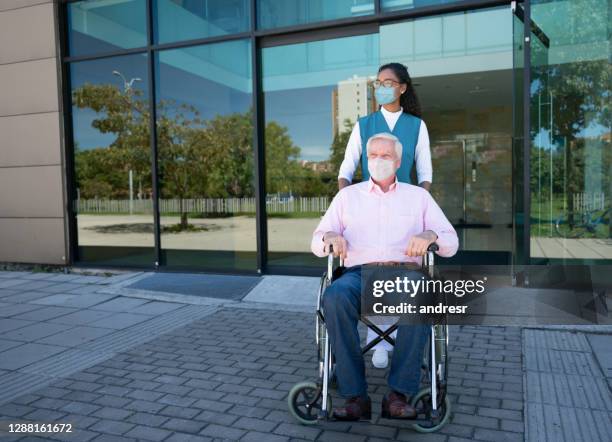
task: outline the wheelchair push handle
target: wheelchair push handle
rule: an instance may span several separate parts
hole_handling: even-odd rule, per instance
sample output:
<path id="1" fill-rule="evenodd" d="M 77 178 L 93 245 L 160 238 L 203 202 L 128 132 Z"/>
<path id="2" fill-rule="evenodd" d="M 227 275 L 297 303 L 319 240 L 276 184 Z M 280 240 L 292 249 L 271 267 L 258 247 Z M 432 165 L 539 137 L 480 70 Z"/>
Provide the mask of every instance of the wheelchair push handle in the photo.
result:
<path id="1" fill-rule="evenodd" d="M 331 279 L 331 276 L 333 272 L 333 263 L 334 259 L 333 250 L 333 245 L 329 244 L 328 265 L 328 270 L 327 274 Z M 341 268 L 344 264 L 343 265 L 343 260 L 340 256 L 339 260 L 339 264 Z"/>
<path id="2" fill-rule="evenodd" d="M 434 258 L 435 252 L 439 251 L 439 246 L 434 242 L 428 246 L 427 252 L 424 259 L 425 259 L 424 263 L 430 278 L 434 278 Z"/>

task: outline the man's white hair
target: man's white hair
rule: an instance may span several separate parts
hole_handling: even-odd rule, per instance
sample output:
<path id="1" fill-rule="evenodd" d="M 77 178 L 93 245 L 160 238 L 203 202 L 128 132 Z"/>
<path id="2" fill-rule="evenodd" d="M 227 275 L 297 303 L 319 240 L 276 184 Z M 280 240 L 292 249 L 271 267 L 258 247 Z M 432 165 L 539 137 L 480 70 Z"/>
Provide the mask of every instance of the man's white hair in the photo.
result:
<path id="1" fill-rule="evenodd" d="M 366 145 L 366 155 L 369 153 L 371 145 L 375 140 L 382 139 L 393 141 L 396 154 L 398 159 L 402 159 L 402 153 L 403 147 L 401 143 L 397 137 L 387 132 L 378 133 L 369 138 Z"/>

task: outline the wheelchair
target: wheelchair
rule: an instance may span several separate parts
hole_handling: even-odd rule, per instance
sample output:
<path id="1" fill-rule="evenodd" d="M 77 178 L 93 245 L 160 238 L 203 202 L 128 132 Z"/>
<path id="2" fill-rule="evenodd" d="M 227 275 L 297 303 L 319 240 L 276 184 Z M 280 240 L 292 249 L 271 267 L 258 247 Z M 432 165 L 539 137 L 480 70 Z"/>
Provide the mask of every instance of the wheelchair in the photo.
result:
<path id="1" fill-rule="evenodd" d="M 322 308 L 322 300 L 324 291 L 333 281 L 341 276 L 344 269 L 342 260 L 334 270 L 334 258 L 331 249 L 328 258 L 328 267 L 321 279 L 317 302 L 315 334 L 318 358 L 318 378 L 316 382 L 306 381 L 298 383 L 290 390 L 288 397 L 289 412 L 303 425 L 313 425 L 320 421 L 329 420 L 332 410 L 330 389 L 335 382 L 335 366 L 333 354 L 325 323 L 325 317 Z M 417 411 L 417 416 L 410 421 L 415 432 L 432 433 L 438 431 L 451 419 L 451 404 L 447 392 L 448 363 L 447 358 L 448 338 L 448 324 L 444 318 L 431 326 L 431 332 L 427 341 L 422 366 L 422 370 L 427 385 L 411 398 L 411 404 Z M 384 331 L 364 316 L 359 319 L 378 336 L 362 348 L 362 355 L 384 340 L 395 346 L 395 340 L 390 336 L 399 327 L 396 323 Z M 422 271 L 426 271 L 430 278 L 435 278 L 434 253 L 439 249 L 436 243 L 430 245 L 423 261 Z"/>

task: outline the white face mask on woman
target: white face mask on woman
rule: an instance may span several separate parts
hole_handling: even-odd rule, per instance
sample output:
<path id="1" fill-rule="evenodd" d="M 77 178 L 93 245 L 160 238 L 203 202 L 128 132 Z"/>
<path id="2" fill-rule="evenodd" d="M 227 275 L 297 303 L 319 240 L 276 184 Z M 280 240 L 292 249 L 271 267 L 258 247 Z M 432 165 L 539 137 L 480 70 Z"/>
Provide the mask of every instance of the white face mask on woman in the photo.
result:
<path id="1" fill-rule="evenodd" d="M 385 159 L 376 158 L 371 160 L 368 159 L 368 170 L 372 178 L 377 181 L 381 181 L 386 179 L 395 173 L 396 170 L 395 165 L 393 160 L 389 160 Z"/>

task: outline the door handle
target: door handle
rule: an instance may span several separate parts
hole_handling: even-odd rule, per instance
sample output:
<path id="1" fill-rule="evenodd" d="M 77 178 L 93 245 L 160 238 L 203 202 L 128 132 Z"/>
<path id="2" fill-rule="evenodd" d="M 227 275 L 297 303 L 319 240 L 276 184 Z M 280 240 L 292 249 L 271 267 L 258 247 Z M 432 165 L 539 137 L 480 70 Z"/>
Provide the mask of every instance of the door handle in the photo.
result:
<path id="1" fill-rule="evenodd" d="M 472 174 L 471 172 L 472 178 L 472 182 L 476 182 L 477 174 L 476 165 L 476 161 L 472 161 Z"/>

